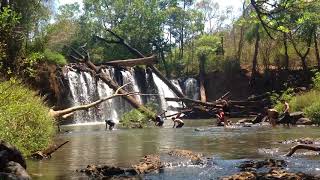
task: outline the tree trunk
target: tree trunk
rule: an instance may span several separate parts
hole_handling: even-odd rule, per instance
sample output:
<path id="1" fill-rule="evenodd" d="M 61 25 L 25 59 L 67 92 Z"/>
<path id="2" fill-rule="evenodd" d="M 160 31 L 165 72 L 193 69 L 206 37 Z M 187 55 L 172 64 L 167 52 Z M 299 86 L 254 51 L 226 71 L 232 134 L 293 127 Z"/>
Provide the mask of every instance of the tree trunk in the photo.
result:
<path id="1" fill-rule="evenodd" d="M 207 101 L 206 99 L 206 95 L 204 83 L 205 71 L 205 65 L 206 55 L 200 55 L 199 60 L 200 60 L 199 65 L 199 71 L 200 87 L 200 99 L 202 102 L 206 102 Z"/>
<path id="2" fill-rule="evenodd" d="M 119 87 L 119 85 L 112 80 L 107 74 L 103 73 L 100 72 L 100 68 L 98 68 L 90 61 L 86 61 L 87 66 L 96 72 L 100 79 L 104 82 L 111 88 L 115 91 L 119 90 L 119 93 L 122 94 L 127 94 L 127 92 Z M 138 102 L 134 97 L 130 96 L 123 96 L 123 98 L 127 100 L 132 106 L 140 111 L 149 117 L 154 118 L 155 118 L 155 114 Z"/>
<path id="3" fill-rule="evenodd" d="M 318 69 L 320 69 L 320 57 L 318 45 L 317 36 L 317 31 L 315 31 L 314 34 L 314 41 L 315 45 L 314 43 L 315 49 L 315 53 L 318 65 Z"/>
<path id="4" fill-rule="evenodd" d="M 119 40 L 120 41 L 109 41 L 103 38 L 96 36 L 98 39 L 104 41 L 108 43 L 116 43 L 120 44 L 124 46 L 133 54 L 140 58 L 145 58 L 145 56 L 140 52 L 136 49 L 131 46 L 122 38 L 118 35 L 112 31 L 108 29 L 106 30 L 109 32 Z M 154 66 L 152 65 L 150 65 L 146 67 L 148 67 L 166 84 L 177 96 L 181 98 L 185 96 L 183 94 L 182 92 L 178 90 L 178 88 L 173 85 L 166 77 L 162 75 L 160 71 Z"/>
<path id="5" fill-rule="evenodd" d="M 256 25 L 256 31 L 255 29 L 256 36 L 255 47 L 254 54 L 252 62 L 252 72 L 251 77 L 250 84 L 253 85 L 255 81 L 257 73 L 257 61 L 259 50 L 259 44 L 260 38 L 259 29 L 259 25 Z"/>
<path id="6" fill-rule="evenodd" d="M 288 70 L 289 70 L 289 60 L 288 49 L 287 38 L 288 40 L 287 35 L 286 33 L 283 33 L 284 38 L 284 42 L 285 54 L 285 69 Z"/>
<path id="7" fill-rule="evenodd" d="M 134 59 L 118 60 L 109 61 L 102 64 L 105 64 L 103 65 L 116 66 L 125 66 L 130 67 L 138 65 L 151 65 L 157 63 L 157 58 L 155 56 L 151 56 L 149 57 Z"/>

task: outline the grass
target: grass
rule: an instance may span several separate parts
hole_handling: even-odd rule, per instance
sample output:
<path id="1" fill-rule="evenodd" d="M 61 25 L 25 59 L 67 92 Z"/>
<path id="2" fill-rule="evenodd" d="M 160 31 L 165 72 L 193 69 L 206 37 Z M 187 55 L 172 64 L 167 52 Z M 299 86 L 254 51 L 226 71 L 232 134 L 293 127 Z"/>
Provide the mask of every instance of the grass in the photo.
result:
<path id="1" fill-rule="evenodd" d="M 47 147 L 51 142 L 53 136 L 55 132 L 54 119 L 48 115 L 49 110 L 43 103 L 42 99 L 34 94 L 35 93 L 18 82 L 12 81 L 6 81 L 4 82 L 0 82 L 0 139 L 4 140 L 12 144 L 18 148 L 23 154 L 27 156 L 36 151 L 41 150 Z"/>

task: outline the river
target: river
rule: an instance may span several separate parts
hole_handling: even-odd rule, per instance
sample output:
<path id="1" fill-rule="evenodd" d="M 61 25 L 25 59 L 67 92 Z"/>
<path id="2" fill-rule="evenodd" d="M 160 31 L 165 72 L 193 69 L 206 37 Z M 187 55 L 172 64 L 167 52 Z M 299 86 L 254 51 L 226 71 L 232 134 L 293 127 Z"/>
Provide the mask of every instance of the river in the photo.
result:
<path id="1" fill-rule="evenodd" d="M 84 168 L 89 164 L 106 164 L 126 167 L 136 163 L 145 155 L 158 153 L 163 154 L 173 149 L 186 149 L 201 153 L 208 157 L 212 158 L 211 166 L 185 166 L 181 165 L 165 169 L 163 173 L 158 174 L 152 173 L 143 178 L 148 179 L 216 179 L 219 177 L 229 175 L 239 171 L 236 166 L 245 160 L 252 159 L 261 159 L 268 158 L 285 159 L 288 163 L 287 169 L 293 171 L 301 171 L 314 174 L 320 174 L 320 157 L 310 153 L 297 153 L 293 157 L 289 158 L 283 156 L 293 144 L 280 144 L 276 142 L 285 140 L 304 137 L 319 138 L 320 128 L 314 127 L 271 128 L 267 127 L 257 127 L 227 128 L 210 126 L 213 122 L 210 120 L 185 120 L 185 126 L 180 129 L 174 129 L 169 127 L 161 128 L 129 129 L 117 129 L 113 131 L 106 131 L 104 124 L 97 125 L 75 126 L 62 126 L 62 133 L 58 134 L 55 140 L 58 142 L 69 140 L 70 142 L 53 154 L 52 159 L 39 161 L 28 160 L 28 171 L 34 179 L 44 179 L 48 180 L 65 179 L 89 179 L 84 175 L 75 171 L 78 169 Z"/>

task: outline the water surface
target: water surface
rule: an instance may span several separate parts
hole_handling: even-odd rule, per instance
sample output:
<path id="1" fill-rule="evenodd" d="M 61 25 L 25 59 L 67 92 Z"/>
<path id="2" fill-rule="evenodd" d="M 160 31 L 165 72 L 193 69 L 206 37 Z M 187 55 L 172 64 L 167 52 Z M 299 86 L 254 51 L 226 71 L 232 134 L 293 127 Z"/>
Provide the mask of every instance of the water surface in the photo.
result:
<path id="1" fill-rule="evenodd" d="M 186 120 L 186 126 L 180 129 L 172 129 L 169 125 L 164 128 L 124 129 L 120 129 L 112 131 L 106 131 L 104 124 L 87 126 L 65 126 L 61 128 L 63 132 L 57 136 L 56 141 L 61 142 L 67 140 L 71 141 L 52 155 L 54 156 L 50 160 L 36 161 L 28 160 L 28 171 L 34 179 L 87 179 L 86 176 L 76 172 L 76 169 L 84 168 L 89 164 L 106 164 L 127 167 L 138 162 L 141 157 L 148 154 L 154 154 L 158 153 L 163 154 L 173 149 L 186 149 L 201 153 L 209 157 L 213 158 L 209 166 L 183 166 L 168 168 L 165 169 L 164 173 L 147 175 L 145 179 L 215 179 L 221 176 L 229 175 L 238 171 L 236 166 L 244 160 L 253 159 L 262 159 L 271 157 L 288 161 L 288 170 L 309 172 L 315 174 L 320 173 L 320 157 L 313 154 L 308 154 L 299 153 L 291 158 L 282 157 L 293 144 L 279 144 L 278 141 L 304 137 L 319 138 L 320 129 L 316 127 L 292 128 L 247 127 L 243 128 L 227 128 L 210 126 L 213 122 L 209 120 Z"/>

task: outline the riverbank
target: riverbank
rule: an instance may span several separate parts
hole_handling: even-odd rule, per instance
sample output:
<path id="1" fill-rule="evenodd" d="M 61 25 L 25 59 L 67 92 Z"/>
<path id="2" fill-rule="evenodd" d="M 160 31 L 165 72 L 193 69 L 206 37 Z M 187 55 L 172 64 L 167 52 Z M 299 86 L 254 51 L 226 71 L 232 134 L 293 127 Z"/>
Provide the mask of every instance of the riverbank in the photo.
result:
<path id="1" fill-rule="evenodd" d="M 284 159 L 289 162 L 288 169 L 294 171 L 301 171 L 307 173 L 318 173 L 318 164 L 320 157 L 310 152 L 303 153 L 299 152 L 290 158 L 284 156 L 292 145 L 290 144 L 281 144 L 276 142 L 305 137 L 318 138 L 320 129 L 315 127 L 294 128 L 283 128 L 255 127 L 227 129 L 220 127 L 208 127 L 214 122 L 211 120 L 185 120 L 186 125 L 182 129 L 164 128 L 124 129 L 112 131 L 106 131 L 104 124 L 89 126 L 62 126 L 62 133 L 57 135 L 56 142 L 67 140 L 71 141 L 61 149 L 56 152 L 50 160 L 36 161 L 28 160 L 28 171 L 34 179 L 78 179 L 85 176 L 81 173 L 77 173 L 76 169 L 86 168 L 88 164 L 105 164 L 126 167 L 136 163 L 145 155 L 152 154 L 164 154 L 173 149 L 186 149 L 203 154 L 207 157 L 213 157 L 212 167 L 190 166 L 182 166 L 165 169 L 164 173 L 147 175 L 147 178 L 154 179 L 177 179 L 181 178 L 192 179 L 200 177 L 207 179 L 231 175 L 238 172 L 236 166 L 249 159 L 255 159 L 276 158 Z M 195 131 L 196 127 L 202 131 Z"/>

